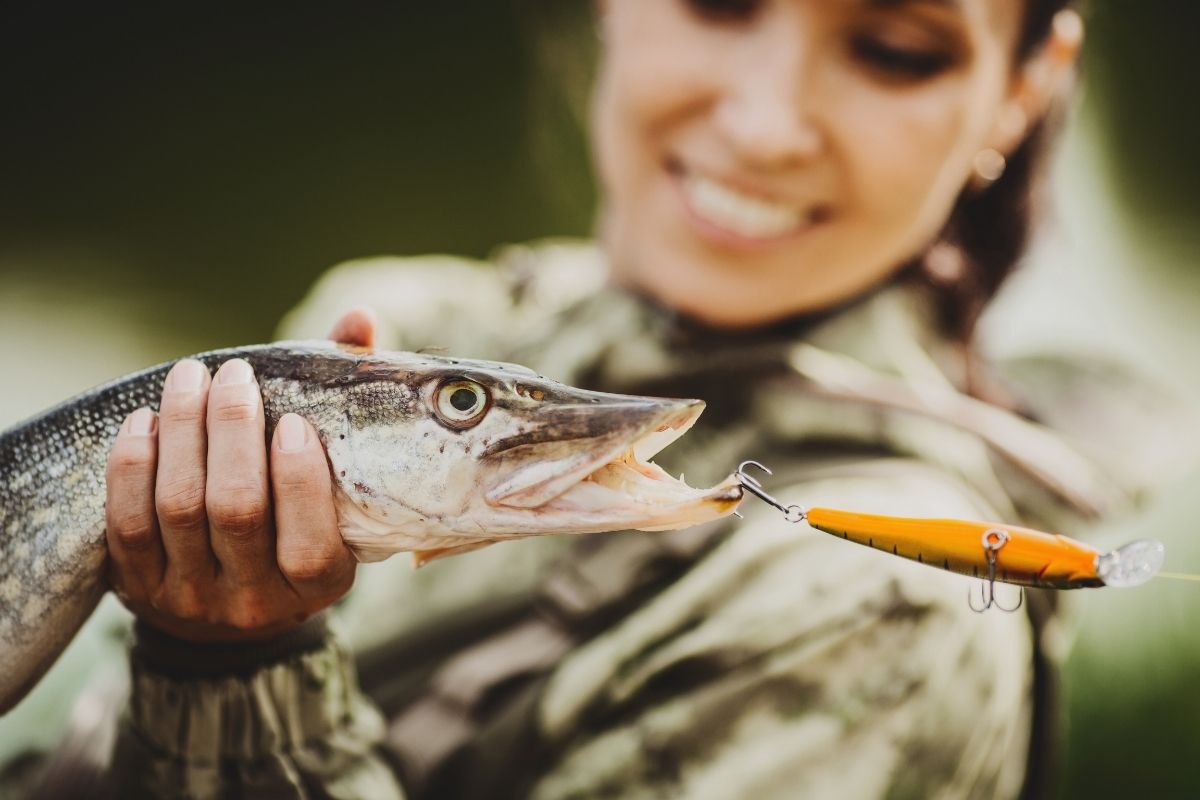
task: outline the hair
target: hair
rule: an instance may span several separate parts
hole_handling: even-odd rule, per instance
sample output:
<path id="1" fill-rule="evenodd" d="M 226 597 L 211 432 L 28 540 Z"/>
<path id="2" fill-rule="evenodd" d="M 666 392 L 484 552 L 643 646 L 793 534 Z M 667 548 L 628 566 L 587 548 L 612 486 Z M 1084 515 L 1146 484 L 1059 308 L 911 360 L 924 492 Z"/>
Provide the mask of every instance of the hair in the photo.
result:
<path id="1" fill-rule="evenodd" d="M 1014 404 L 989 379 L 978 359 L 974 344 L 976 328 L 983 311 L 1021 261 L 1032 235 L 1041 179 L 1045 172 L 1049 143 L 1060 126 L 1056 108 L 1033 127 L 1017 150 L 1008 157 L 1004 173 L 986 189 L 966 188 L 960 196 L 937 242 L 902 273 L 900 278 L 926 283 L 935 295 L 942 332 L 962 346 L 966 363 L 966 391 L 987 400 L 1010 407 Z M 1014 66 L 1016 70 L 1044 46 L 1050 35 L 1056 14 L 1075 5 L 1074 0 L 1027 0 L 1022 28 L 1016 44 Z M 940 245 L 957 249 L 955 268 L 941 275 L 932 258 Z"/>

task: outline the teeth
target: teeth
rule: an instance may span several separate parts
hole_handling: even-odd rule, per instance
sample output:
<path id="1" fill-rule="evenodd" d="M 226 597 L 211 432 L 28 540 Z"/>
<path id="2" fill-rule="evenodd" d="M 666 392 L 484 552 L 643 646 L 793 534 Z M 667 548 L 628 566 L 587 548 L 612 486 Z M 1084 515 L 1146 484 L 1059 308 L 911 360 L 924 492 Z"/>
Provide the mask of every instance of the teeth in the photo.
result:
<path id="1" fill-rule="evenodd" d="M 685 180 L 684 187 L 689 201 L 695 211 L 717 225 L 739 235 L 756 238 L 762 238 L 782 235 L 799 227 L 805 220 L 805 216 L 795 208 L 748 196 L 710 179 L 690 173 Z"/>

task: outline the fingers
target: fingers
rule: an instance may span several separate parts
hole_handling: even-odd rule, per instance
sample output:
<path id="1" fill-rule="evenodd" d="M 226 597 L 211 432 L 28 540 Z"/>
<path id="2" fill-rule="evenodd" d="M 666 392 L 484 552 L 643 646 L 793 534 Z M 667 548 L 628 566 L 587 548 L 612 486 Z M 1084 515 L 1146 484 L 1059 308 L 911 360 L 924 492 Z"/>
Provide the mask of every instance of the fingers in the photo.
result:
<path id="1" fill-rule="evenodd" d="M 210 579 L 216 569 L 208 539 L 205 495 L 207 460 L 206 416 L 210 379 L 207 368 L 198 361 L 187 359 L 175 364 L 166 377 L 160 406 L 158 440 L 159 455 L 156 481 L 155 500 L 164 549 L 173 575 L 187 582 Z"/>
<path id="2" fill-rule="evenodd" d="M 354 345 L 369 348 L 375 348 L 377 325 L 377 319 L 375 313 L 369 307 L 359 306 L 345 313 L 335 324 L 330 334 L 330 339 L 342 344 Z"/>
<path id="3" fill-rule="evenodd" d="M 162 581 L 165 564 L 165 558 L 155 510 L 155 475 L 157 464 L 157 417 L 149 408 L 142 408 L 127 417 L 119 431 L 109 456 L 106 473 L 107 496 L 106 505 L 106 533 L 109 552 L 115 572 L 114 586 L 123 596 L 145 602 L 155 593 Z"/>
<path id="4" fill-rule="evenodd" d="M 335 599 L 349 589 L 354 577 L 356 561 L 342 540 L 337 524 L 328 465 L 318 437 L 307 421 L 294 414 L 286 414 L 277 424 L 271 451 L 271 473 L 277 530 L 276 553 L 280 570 L 298 595 L 318 607 Z"/>
<path id="5" fill-rule="evenodd" d="M 214 377 L 208 400 L 208 443 L 206 503 L 211 545 L 224 580 L 234 587 L 260 587 L 278 574 L 271 521 L 264 433 L 265 425 L 262 398 L 251 367 L 243 359 L 233 359 L 222 365 Z"/>
<path id="6" fill-rule="evenodd" d="M 197 641 L 236 641 L 277 634 L 340 597 L 352 584 L 357 563 L 339 535 L 328 464 L 318 436 L 309 424 L 292 413 L 280 420 L 269 455 L 264 444 L 264 405 L 250 365 L 236 358 L 223 365 L 211 380 L 206 367 L 194 360 L 181 361 L 167 374 L 158 419 L 146 408 L 129 416 L 118 435 L 108 461 L 107 529 L 111 583 L 127 606 L 144 621 L 174 635 Z"/>

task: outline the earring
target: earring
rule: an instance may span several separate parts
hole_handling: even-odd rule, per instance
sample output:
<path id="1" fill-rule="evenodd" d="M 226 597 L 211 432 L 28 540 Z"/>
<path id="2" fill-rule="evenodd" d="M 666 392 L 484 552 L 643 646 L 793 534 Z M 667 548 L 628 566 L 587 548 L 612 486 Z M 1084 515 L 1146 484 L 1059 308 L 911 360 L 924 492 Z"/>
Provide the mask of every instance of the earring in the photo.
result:
<path id="1" fill-rule="evenodd" d="M 966 261 L 965 256 L 960 247 L 944 240 L 936 243 L 926 252 L 922 262 L 922 266 L 926 275 L 931 282 L 942 287 L 952 287 L 961 283 L 966 272 Z"/>
<path id="2" fill-rule="evenodd" d="M 994 148 L 985 148 L 977 153 L 974 158 L 972 164 L 974 175 L 979 188 L 983 188 L 999 179 L 1003 174 L 1007 165 L 1004 155 Z"/>

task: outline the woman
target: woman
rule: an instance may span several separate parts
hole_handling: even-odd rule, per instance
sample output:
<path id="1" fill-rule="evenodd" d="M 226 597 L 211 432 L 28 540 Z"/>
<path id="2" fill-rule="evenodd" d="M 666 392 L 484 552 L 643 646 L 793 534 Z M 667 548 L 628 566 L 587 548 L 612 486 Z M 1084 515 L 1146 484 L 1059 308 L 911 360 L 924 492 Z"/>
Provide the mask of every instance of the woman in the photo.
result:
<path id="1" fill-rule="evenodd" d="M 124 795 L 176 792 L 385 797 L 1013 797 L 1043 777 L 1046 669 L 1031 616 L 971 614 L 959 579 L 795 529 L 762 506 L 741 522 L 661 536 L 547 537 L 447 560 L 411 576 L 404 565 L 368 572 L 343 609 L 373 707 L 356 688 L 350 659 L 314 614 L 348 591 L 355 563 L 337 535 L 323 451 L 306 421 L 287 416 L 264 451 L 261 401 L 247 364 L 230 361 L 211 377 L 195 362 L 181 362 L 167 379 L 160 416 L 137 411 L 115 444 L 108 477 L 112 585 L 140 620 L 130 712 L 118 744 L 113 778 Z M 1046 482 L 1023 468 L 1049 446 L 1044 430 L 1002 463 L 990 457 L 990 432 L 950 418 L 977 398 L 1007 403 L 974 357 L 973 323 L 1023 248 L 1045 117 L 1074 64 L 1082 30 L 1063 0 L 660 0 L 609 0 L 596 10 L 604 50 L 593 103 L 595 160 L 603 191 L 599 246 L 553 244 L 507 251 L 495 266 L 450 259 L 362 262 L 335 270 L 285 325 L 287 334 L 317 335 L 334 309 L 369 298 L 381 311 L 380 329 L 361 311 L 342 317 L 333 335 L 344 341 L 516 360 L 566 382 L 617 391 L 697 396 L 710 403 L 702 424 L 672 450 L 667 465 L 706 482 L 748 456 L 777 467 L 776 493 L 803 502 L 896 514 L 1064 522 L 1109 506 L 1121 492 Z M 901 412 L 866 387 L 921 391 L 926 413 Z M 1052 401 L 1025 387 L 1024 411 Z M 1011 415 L 1008 430 L 1034 429 Z"/>

